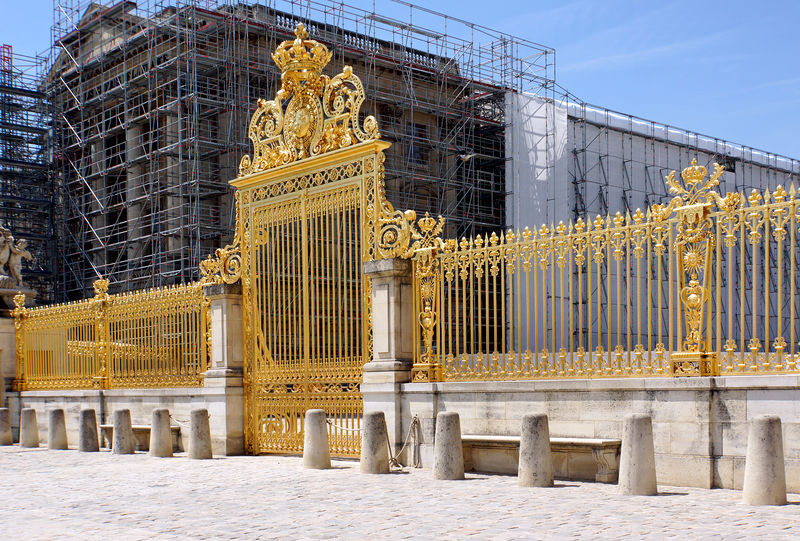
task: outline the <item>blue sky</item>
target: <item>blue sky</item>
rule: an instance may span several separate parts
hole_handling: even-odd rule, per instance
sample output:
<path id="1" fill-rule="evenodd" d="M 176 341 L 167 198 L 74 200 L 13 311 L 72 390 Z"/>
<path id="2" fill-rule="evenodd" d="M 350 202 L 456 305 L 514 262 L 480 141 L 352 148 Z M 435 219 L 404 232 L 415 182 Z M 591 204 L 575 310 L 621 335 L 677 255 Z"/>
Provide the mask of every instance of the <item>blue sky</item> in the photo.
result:
<path id="1" fill-rule="evenodd" d="M 585 101 L 627 113 L 800 159 L 800 33 L 796 24 L 800 19 L 800 0 L 772 1 L 626 1 L 614 0 L 516 1 L 441 0 L 427 5 L 447 14 L 556 48 L 558 83 Z M 53 0 L 0 0 L 5 5 L 0 23 L 0 42 L 12 44 L 19 52 L 30 54 L 48 47 Z M 376 0 L 377 12 L 405 17 L 409 9 L 385 0 Z M 373 1 L 349 0 L 350 4 L 371 10 Z"/>

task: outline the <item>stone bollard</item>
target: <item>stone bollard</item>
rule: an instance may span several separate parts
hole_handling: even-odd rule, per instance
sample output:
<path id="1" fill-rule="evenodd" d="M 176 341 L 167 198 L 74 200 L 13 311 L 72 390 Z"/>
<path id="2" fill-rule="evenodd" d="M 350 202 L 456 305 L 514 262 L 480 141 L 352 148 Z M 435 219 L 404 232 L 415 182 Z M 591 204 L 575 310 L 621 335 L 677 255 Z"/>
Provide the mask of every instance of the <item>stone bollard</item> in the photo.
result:
<path id="1" fill-rule="evenodd" d="M 389 473 L 389 457 L 387 428 L 384 413 L 381 411 L 364 412 L 361 452 L 360 457 L 360 469 L 361 473 L 380 474 Z"/>
<path id="2" fill-rule="evenodd" d="M 8 408 L 0 408 L 0 445 L 13 445 L 13 440 L 10 419 L 10 412 Z"/>
<path id="3" fill-rule="evenodd" d="M 546 414 L 529 414 L 524 416 L 522 420 L 518 470 L 518 485 L 526 487 L 549 487 L 554 486 L 554 474 L 550 442 L 548 418 Z"/>
<path id="4" fill-rule="evenodd" d="M 135 454 L 136 440 L 132 429 L 131 420 L 131 415 L 129 409 L 114 410 L 114 422 L 113 433 L 112 454 Z"/>
<path id="5" fill-rule="evenodd" d="M 781 424 L 780 417 L 773 415 L 762 415 L 751 420 L 749 428 L 743 486 L 743 502 L 750 505 L 783 505 L 787 504 L 786 495 L 786 486 Z"/>
<path id="6" fill-rule="evenodd" d="M 193 459 L 212 459 L 212 449 L 209 420 L 209 415 L 207 409 L 195 409 L 191 411 L 191 421 L 189 451 L 189 457 Z"/>
<path id="7" fill-rule="evenodd" d="M 451 480 L 464 479 L 464 471 L 463 450 L 461 438 L 460 419 L 457 412 L 440 412 L 437 414 L 434 445 L 433 478 L 441 480 Z"/>
<path id="8" fill-rule="evenodd" d="M 619 492 L 624 495 L 656 495 L 657 491 L 652 424 L 650 416 L 642 414 L 630 414 L 625 416 L 623 423 L 623 430 L 619 477 Z"/>
<path id="9" fill-rule="evenodd" d="M 328 431 L 325 412 L 319 408 L 306 411 L 305 417 L 304 438 L 303 461 L 303 467 L 311 469 L 326 469 L 331 467 Z"/>
<path id="10" fill-rule="evenodd" d="M 49 411 L 48 416 L 48 449 L 55 450 L 64 450 L 68 449 L 68 445 L 65 421 L 65 417 L 63 409 L 54 409 Z"/>
<path id="11" fill-rule="evenodd" d="M 158 408 L 153 410 L 152 417 L 152 422 L 150 434 L 149 455 L 156 457 L 173 457 L 173 452 L 172 437 L 170 425 L 170 414 L 168 409 L 164 408 Z"/>
<path id="12" fill-rule="evenodd" d="M 82 409 L 80 413 L 79 438 L 79 451 L 86 452 L 99 452 L 98 430 L 97 429 L 96 414 L 94 409 Z"/>
<path id="13" fill-rule="evenodd" d="M 24 408 L 21 410 L 20 423 L 20 440 L 19 442 L 21 447 L 39 447 L 39 437 L 36 413 L 35 409 L 31 408 Z"/>

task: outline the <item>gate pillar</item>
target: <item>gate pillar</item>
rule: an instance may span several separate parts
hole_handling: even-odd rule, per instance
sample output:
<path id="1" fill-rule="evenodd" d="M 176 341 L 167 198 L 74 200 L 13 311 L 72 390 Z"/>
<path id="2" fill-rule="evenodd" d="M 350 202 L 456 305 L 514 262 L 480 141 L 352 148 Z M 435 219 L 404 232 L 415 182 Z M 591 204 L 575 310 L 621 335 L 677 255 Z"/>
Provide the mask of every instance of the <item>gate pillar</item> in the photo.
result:
<path id="1" fill-rule="evenodd" d="M 204 286 L 205 297 L 210 300 L 210 327 L 209 331 L 210 347 L 209 369 L 204 373 L 204 384 L 211 432 L 214 436 L 212 440 L 214 454 L 235 455 L 244 454 L 244 407 L 243 388 L 242 301 L 241 285 L 221 283 Z"/>
<path id="2" fill-rule="evenodd" d="M 413 359 L 413 336 L 414 332 L 412 268 L 410 260 L 397 258 L 364 262 L 364 274 L 372 280 L 373 359 L 364 365 L 361 389 L 364 403 L 364 411 L 382 411 L 385 415 L 390 442 L 395 453 L 403 443 L 400 392 L 400 384 L 410 382 Z"/>

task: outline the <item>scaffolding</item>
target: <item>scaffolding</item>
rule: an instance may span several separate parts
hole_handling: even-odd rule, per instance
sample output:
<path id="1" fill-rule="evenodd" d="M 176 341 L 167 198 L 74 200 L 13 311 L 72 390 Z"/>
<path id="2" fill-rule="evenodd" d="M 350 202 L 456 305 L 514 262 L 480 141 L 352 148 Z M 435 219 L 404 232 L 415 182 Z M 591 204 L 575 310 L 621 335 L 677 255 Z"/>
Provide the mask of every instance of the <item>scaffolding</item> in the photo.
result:
<path id="1" fill-rule="evenodd" d="M 715 162 L 724 165 L 726 172 L 720 180 L 719 193 L 774 190 L 779 184 L 787 188 L 793 183 L 800 186 L 800 160 L 661 123 L 589 104 L 559 88 L 561 95 L 555 106 L 565 110 L 568 120 L 568 146 L 572 162 L 568 169 L 572 192 L 569 218 L 629 212 L 633 214 L 637 208 L 645 209 L 656 203 L 665 203 L 670 199 L 664 179 L 671 171 L 681 171 L 696 158 L 701 165 L 708 166 Z"/>
<path id="2" fill-rule="evenodd" d="M 226 181 L 236 177 L 239 157 L 250 151 L 246 130 L 257 99 L 273 96 L 281 75 L 270 59 L 276 44 L 292 37 L 296 24 L 303 22 L 313 38 L 326 44 L 334 54 L 328 69 L 335 71 L 348 63 L 363 80 L 369 102 L 361 109 L 377 117 L 383 138 L 393 143 L 386 160 L 387 197 L 398 207 L 447 216 L 450 235 L 474 234 L 505 227 L 504 94 L 509 91 L 531 93 L 553 100 L 555 56 L 552 49 L 403 2 L 394 4 L 409 13 L 405 21 L 329 0 L 252 2 L 180 0 L 148 0 L 102 4 L 76 0 L 56 0 L 49 70 L 47 80 L 54 105 L 55 168 L 64 193 L 64 294 L 71 298 L 85 296 L 98 276 L 110 278 L 114 290 L 157 286 L 196 279 L 199 260 L 231 239 L 233 228 L 232 197 Z"/>
<path id="3" fill-rule="evenodd" d="M 725 164 L 730 171 L 723 178 L 723 191 L 760 189 L 799 181 L 800 161 L 587 104 L 556 84 L 554 49 L 399 0 L 380 8 L 362 9 L 332 0 L 272 0 L 258 1 L 150 0 L 95 3 L 84 0 L 55 0 L 52 45 L 45 80 L 53 105 L 53 167 L 63 200 L 63 294 L 69 298 L 86 296 L 98 275 L 111 279 L 113 292 L 196 280 L 199 260 L 231 239 L 233 228 L 232 193 L 226 182 L 236 176 L 239 157 L 250 152 L 246 129 L 258 99 L 273 97 L 281 76 L 270 55 L 279 42 L 293 38 L 293 30 L 300 22 L 333 52 L 329 75 L 349 63 L 364 83 L 368 101 L 361 110 L 377 117 L 383 137 L 394 144 L 386 156 L 387 197 L 398 207 L 446 216 L 449 237 L 501 230 L 508 225 L 506 204 L 521 195 L 509 192 L 508 172 L 518 158 L 506 143 L 513 124 L 530 122 L 507 111 L 511 95 L 534 97 L 544 105 L 533 148 L 517 149 L 536 162 L 536 180 L 548 181 L 547 222 L 645 208 L 666 198 L 663 175 L 687 166 L 693 157 Z M 563 113 L 567 134 L 559 134 L 556 119 Z M 569 155 L 556 167 L 560 151 Z"/>
<path id="4" fill-rule="evenodd" d="M 49 147 L 49 132 L 51 120 L 51 109 L 45 93 L 40 86 L 46 58 L 14 53 L 11 45 L 0 45 L 0 225 L 10 230 L 16 237 L 28 240 L 32 259 L 23 265 L 23 276 L 26 283 L 38 292 L 40 301 L 53 301 L 56 278 L 56 250 L 57 242 L 54 226 L 55 209 L 58 204 L 50 168 Z"/>
<path id="5" fill-rule="evenodd" d="M 720 194 L 774 191 L 779 185 L 788 190 L 790 186 L 800 187 L 800 160 L 784 156 L 586 103 L 559 87 L 560 97 L 555 105 L 567 116 L 569 165 L 568 174 L 571 187 L 567 205 L 550 204 L 554 211 L 551 220 L 574 220 L 579 217 L 612 216 L 618 212 L 633 215 L 637 209 L 645 210 L 657 203 L 667 204 L 675 195 L 669 193 L 664 179 L 671 171 L 681 171 L 695 161 L 711 170 L 713 162 L 723 165 L 725 170 L 716 189 Z M 754 283 L 750 279 L 739 286 L 744 292 L 742 308 L 734 315 L 738 326 L 741 319 L 750 322 L 754 310 L 750 300 L 756 298 L 756 307 L 768 312 L 772 329 L 779 326 L 777 301 L 779 294 L 776 280 L 769 284 L 769 295 L 764 294 L 763 283 L 753 296 Z M 614 270 L 604 270 L 590 292 L 598 298 L 606 298 L 607 271 L 614 277 Z M 663 306 L 667 306 L 678 284 L 663 282 L 658 292 Z M 771 246 L 765 253 L 765 266 L 778 267 L 777 247 Z M 796 257 L 788 242 L 783 249 L 783 261 L 787 262 Z M 753 246 L 744 243 L 742 250 L 748 261 L 752 254 Z M 589 314 L 595 329 L 600 329 L 604 322 Z M 661 312 L 661 325 L 669 325 L 668 313 Z M 667 261 L 662 261 L 662 275 L 667 277 L 669 269 Z M 588 327 L 573 330 L 576 336 L 587 332 Z M 606 324 L 604 335 L 617 331 Z M 729 254 L 722 253 L 721 260 L 727 264 Z M 627 287 L 628 276 L 622 275 L 621 282 Z M 726 309 L 727 300 L 724 296 L 719 300 Z M 733 261 L 737 273 L 742 263 Z M 622 308 L 622 318 L 627 317 L 627 307 Z M 756 325 L 763 331 L 763 321 Z M 798 317 L 797 306 L 792 308 Z M 741 335 L 734 332 L 735 339 Z"/>

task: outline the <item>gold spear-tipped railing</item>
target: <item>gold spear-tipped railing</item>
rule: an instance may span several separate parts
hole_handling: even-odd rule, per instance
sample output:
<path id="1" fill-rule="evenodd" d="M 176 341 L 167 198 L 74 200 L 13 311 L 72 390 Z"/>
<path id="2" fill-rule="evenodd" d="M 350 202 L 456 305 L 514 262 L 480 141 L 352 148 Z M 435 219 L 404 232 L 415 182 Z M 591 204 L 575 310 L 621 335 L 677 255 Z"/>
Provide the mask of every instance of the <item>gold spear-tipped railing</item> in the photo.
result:
<path id="1" fill-rule="evenodd" d="M 79 301 L 36 308 L 25 308 L 25 297 L 21 293 L 14 298 L 16 308 L 11 312 L 15 319 L 17 374 L 14 382 L 16 390 L 200 386 L 207 368 L 210 337 L 209 301 L 204 295 L 200 283 L 170 286 L 113 295 L 108 293 L 109 281 L 101 279 L 94 282 L 95 296 Z"/>
<path id="2" fill-rule="evenodd" d="M 382 255 L 414 257 L 418 348 L 414 370 L 414 381 L 657 376 L 693 376 L 746 373 L 793 373 L 798 371 L 798 341 L 797 248 L 800 232 L 800 201 L 794 186 L 750 194 L 728 193 L 723 197 L 715 191 L 724 169 L 715 163 L 711 175 L 694 161 L 677 179 L 674 171 L 665 180 L 674 199 L 631 214 L 609 216 L 461 239 L 440 239 L 444 222 L 427 216 L 415 223 L 413 213 L 398 214 L 384 224 L 387 230 L 406 229 L 392 237 L 408 239 L 402 248 L 394 245 Z"/>

